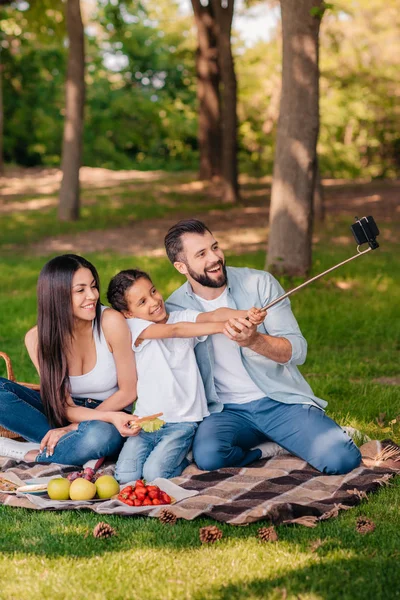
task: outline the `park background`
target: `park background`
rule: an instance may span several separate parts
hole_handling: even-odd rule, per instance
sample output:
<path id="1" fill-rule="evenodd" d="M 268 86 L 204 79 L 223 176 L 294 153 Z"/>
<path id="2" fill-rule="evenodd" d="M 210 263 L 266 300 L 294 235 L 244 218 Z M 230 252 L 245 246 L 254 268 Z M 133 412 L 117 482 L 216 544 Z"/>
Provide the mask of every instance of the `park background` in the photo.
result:
<path id="1" fill-rule="evenodd" d="M 399 307 L 400 151 L 400 15 L 398 1 L 364 0 L 330 3 L 299 1 L 202 2 L 90 0 L 9 2 L 0 1 L 0 186 L 0 349 L 11 356 L 18 380 L 38 381 L 23 344 L 24 333 L 36 323 L 36 280 L 42 265 L 52 256 L 66 252 L 82 253 L 98 267 L 104 289 L 117 270 L 137 266 L 149 271 L 165 297 L 183 281 L 164 257 L 163 235 L 179 217 L 197 216 L 210 225 L 226 252 L 228 265 L 265 268 L 274 229 L 270 200 L 299 216 L 296 230 L 289 227 L 280 261 L 273 265 L 286 290 L 355 253 L 355 243 L 349 228 L 355 216 L 374 215 L 380 229 L 379 248 L 292 297 L 293 309 L 309 345 L 308 361 L 301 369 L 317 395 L 328 400 L 330 416 L 374 438 L 400 440 Z M 0 507 L 0 598 L 224 598 L 320 599 L 397 597 L 400 587 L 398 532 L 399 526 L 400 485 L 397 481 L 341 516 L 314 529 L 279 526 L 279 542 L 262 546 L 256 537 L 258 525 L 241 528 L 222 526 L 224 537 L 216 546 L 202 547 L 197 528 L 212 521 L 181 523 L 170 529 L 151 519 L 106 518 L 119 531 L 116 539 L 96 540 L 89 535 L 98 518 L 87 513 L 34 513 Z M 290 104 L 298 91 L 289 87 L 288 103 L 281 105 L 282 82 L 288 74 L 282 59 L 282 37 L 288 41 L 305 23 L 314 30 L 299 53 L 319 49 L 319 76 L 310 83 L 309 105 Z M 303 138 L 309 160 L 302 172 L 288 160 L 289 152 L 276 149 L 282 111 Z M 74 38 L 80 27 L 68 31 L 66 13 L 81 7 L 83 45 Z M 376 531 L 363 537 L 356 531 L 356 520 L 361 514 L 375 521 Z M 74 84 L 74 76 L 83 79 L 82 96 L 68 101 L 68 85 Z M 83 133 L 68 150 L 65 129 L 68 122 Z M 77 43 L 81 51 L 81 71 L 67 69 Z M 235 59 L 224 70 L 219 59 L 221 51 Z M 283 37 L 280 4 L 290 22 Z M 294 257 L 291 251 L 297 237 L 304 243 Z M 285 176 L 290 184 L 290 194 L 281 194 Z"/>

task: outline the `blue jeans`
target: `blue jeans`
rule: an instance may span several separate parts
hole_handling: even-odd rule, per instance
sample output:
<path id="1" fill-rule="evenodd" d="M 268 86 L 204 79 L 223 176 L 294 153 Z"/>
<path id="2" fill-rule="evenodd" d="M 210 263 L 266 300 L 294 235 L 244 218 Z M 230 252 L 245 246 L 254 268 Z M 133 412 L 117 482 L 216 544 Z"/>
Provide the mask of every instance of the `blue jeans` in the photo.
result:
<path id="1" fill-rule="evenodd" d="M 345 474 L 360 465 L 361 455 L 357 447 L 342 429 L 320 409 L 312 405 L 300 404 L 284 404 L 266 397 L 259 400 L 243 404 L 225 404 L 222 412 L 211 414 L 200 424 L 193 443 L 193 451 L 194 459 L 199 468 L 205 470 L 213 470 L 225 467 L 238 467 L 247 465 L 261 457 L 261 450 L 252 448 L 266 441 L 274 441 L 318 470 L 327 474 Z"/>
<path id="2" fill-rule="evenodd" d="M 69 432 L 60 438 L 51 457 L 46 457 L 46 450 L 36 456 L 36 462 L 45 463 L 51 462 L 56 463 L 81 466 L 89 460 L 107 456 L 117 455 L 123 444 L 124 440 L 113 424 L 95 420 L 80 422 L 77 430 Z M 30 389 L 0 377 L 0 425 L 18 434 L 25 439 L 31 442 L 40 443 L 47 432 L 52 429 L 44 413 L 44 409 L 39 393 Z M 98 404 L 96 400 L 74 399 L 75 404 L 95 409 Z"/>
<path id="3" fill-rule="evenodd" d="M 168 478 L 179 476 L 188 464 L 186 456 L 190 449 L 198 426 L 196 422 L 182 422 L 178 423 L 167 423 L 159 430 L 149 433 L 142 431 L 136 436 L 128 438 L 125 443 L 118 459 L 115 471 L 116 479 L 122 484 L 142 478 L 151 481 L 158 477 Z"/>

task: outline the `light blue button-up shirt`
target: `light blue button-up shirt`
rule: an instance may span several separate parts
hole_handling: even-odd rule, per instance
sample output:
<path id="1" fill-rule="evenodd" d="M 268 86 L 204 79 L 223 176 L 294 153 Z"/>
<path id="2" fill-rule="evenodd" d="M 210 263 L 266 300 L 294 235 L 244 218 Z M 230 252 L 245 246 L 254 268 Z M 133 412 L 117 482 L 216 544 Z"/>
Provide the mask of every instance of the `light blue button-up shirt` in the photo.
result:
<path id="1" fill-rule="evenodd" d="M 301 332 L 290 306 L 290 302 L 287 298 L 268 310 L 264 323 L 257 328 L 260 333 L 288 339 L 292 347 L 292 355 L 287 363 L 281 364 L 267 358 L 246 347 L 240 348 L 243 365 L 254 383 L 271 399 L 288 404 L 298 403 L 315 405 L 323 409 L 328 403 L 316 397 L 296 366 L 305 363 L 307 351 L 307 343 Z M 245 268 L 227 267 L 228 283 L 228 307 L 247 311 L 251 306 L 262 307 L 283 294 L 284 290 L 276 279 L 269 273 L 253 269 Z M 214 356 L 212 340 L 209 336 L 206 342 L 197 345 L 195 351 L 198 364 L 204 384 L 210 412 L 218 412 L 224 408 L 218 397 L 214 382 Z M 167 299 L 166 306 L 168 311 L 187 309 L 203 311 L 202 307 L 195 295 L 190 284 L 186 282 Z"/>

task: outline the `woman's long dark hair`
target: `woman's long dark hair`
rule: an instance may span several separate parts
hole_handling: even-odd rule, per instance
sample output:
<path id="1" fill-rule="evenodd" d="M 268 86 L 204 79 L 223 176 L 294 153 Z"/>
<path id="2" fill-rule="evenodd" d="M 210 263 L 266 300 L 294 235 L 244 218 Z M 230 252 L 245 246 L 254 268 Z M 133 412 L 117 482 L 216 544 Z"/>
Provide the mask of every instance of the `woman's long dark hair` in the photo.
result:
<path id="1" fill-rule="evenodd" d="M 39 362 L 41 395 L 45 413 L 51 425 L 57 427 L 67 424 L 66 411 L 66 402 L 67 396 L 70 392 L 67 355 L 74 333 L 74 321 L 72 305 L 72 282 L 75 272 L 82 267 L 90 270 L 96 283 L 96 287 L 100 291 L 99 277 L 97 271 L 93 265 L 82 257 L 72 254 L 66 254 L 54 258 L 45 264 L 40 273 L 37 287 L 38 309 L 38 358 Z M 98 300 L 96 307 L 96 314 L 94 325 L 100 335 L 101 304 Z"/>

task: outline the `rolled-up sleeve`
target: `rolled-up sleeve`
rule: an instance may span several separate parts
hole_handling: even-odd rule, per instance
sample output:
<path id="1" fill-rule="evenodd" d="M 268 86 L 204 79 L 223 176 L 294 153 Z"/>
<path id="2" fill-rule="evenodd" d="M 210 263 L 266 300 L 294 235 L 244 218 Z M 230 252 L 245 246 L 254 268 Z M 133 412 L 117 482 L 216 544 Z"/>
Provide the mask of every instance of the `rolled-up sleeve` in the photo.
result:
<path id="1" fill-rule="evenodd" d="M 267 334 L 276 337 L 281 337 L 285 338 L 291 343 L 292 349 L 291 357 L 287 363 L 279 363 L 284 365 L 291 364 L 300 365 L 305 362 L 307 354 L 307 343 L 301 332 L 298 324 L 291 309 L 290 300 L 286 298 L 268 310 L 267 315 L 264 321 L 264 326 Z M 266 273 L 262 280 L 262 287 L 260 291 L 264 304 L 267 304 L 285 293 L 282 287 L 276 279 L 270 273 Z"/>

